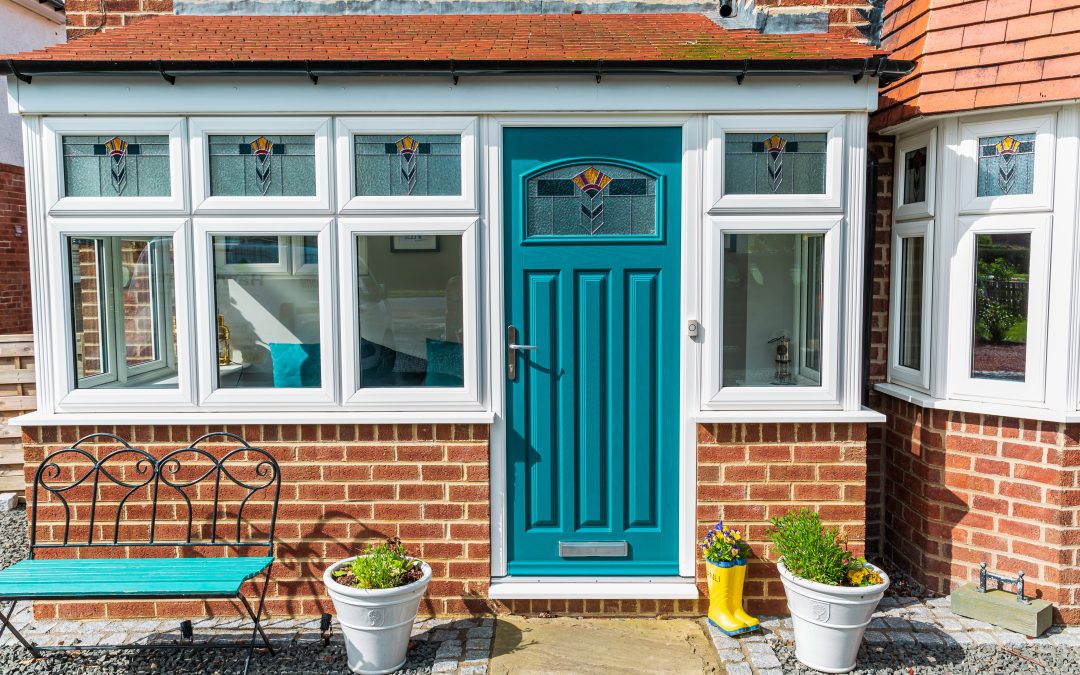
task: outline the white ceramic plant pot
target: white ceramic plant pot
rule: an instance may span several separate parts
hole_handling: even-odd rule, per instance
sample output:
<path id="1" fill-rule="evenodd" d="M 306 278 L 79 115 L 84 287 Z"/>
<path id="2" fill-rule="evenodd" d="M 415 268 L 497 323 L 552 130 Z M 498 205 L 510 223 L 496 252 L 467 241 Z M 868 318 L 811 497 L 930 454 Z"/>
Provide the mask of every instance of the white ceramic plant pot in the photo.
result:
<path id="1" fill-rule="evenodd" d="M 793 576 L 781 561 L 778 566 L 785 591 L 794 629 L 796 658 L 802 663 L 816 670 L 829 673 L 847 673 L 855 668 L 857 655 L 866 627 L 891 580 L 880 568 L 867 564 L 883 578 L 882 584 L 863 587 L 834 586 L 811 581 Z"/>
<path id="2" fill-rule="evenodd" d="M 425 592 L 432 575 L 431 567 L 422 562 L 423 575 L 421 579 L 404 586 L 388 589 L 361 589 L 345 586 L 333 578 L 333 572 L 353 561 L 354 557 L 337 562 L 325 571 L 323 579 L 334 606 L 345 639 L 348 666 L 352 672 L 367 675 L 390 673 L 398 670 L 404 665 L 409 641 L 421 598 Z"/>

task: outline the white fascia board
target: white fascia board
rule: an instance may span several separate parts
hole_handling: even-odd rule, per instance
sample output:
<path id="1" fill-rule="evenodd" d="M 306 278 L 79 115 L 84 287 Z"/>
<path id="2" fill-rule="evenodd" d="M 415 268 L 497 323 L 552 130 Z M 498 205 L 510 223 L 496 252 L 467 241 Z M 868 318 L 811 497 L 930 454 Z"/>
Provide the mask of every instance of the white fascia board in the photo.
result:
<path id="1" fill-rule="evenodd" d="M 603 581 L 598 580 L 554 581 L 541 580 L 535 581 L 517 580 L 511 577 L 506 580 L 494 580 L 490 583 L 488 594 L 491 599 L 500 600 L 539 599 L 579 599 L 583 600 L 602 599 L 677 599 L 696 600 L 700 594 L 693 580 L 681 578 L 674 579 Z"/>
<path id="2" fill-rule="evenodd" d="M 886 422 L 886 417 L 881 413 L 865 407 L 859 410 L 848 411 L 842 410 L 734 410 L 700 411 L 694 417 L 695 421 L 701 423 L 853 423 L 880 424 Z"/>
<path id="3" fill-rule="evenodd" d="M 495 415 L 489 411 L 443 411 L 387 412 L 351 411 L 331 412 L 278 411 L 268 412 L 138 412 L 128 413 L 117 411 L 97 413 L 52 413 L 36 411 L 9 420 L 8 424 L 15 426 L 92 426 L 106 423 L 112 425 L 207 425 L 260 424 L 344 424 L 359 425 L 382 424 L 492 424 Z"/>
<path id="4" fill-rule="evenodd" d="M 853 84 L 851 76 L 748 76 L 740 86 L 730 75 L 605 76 L 599 84 L 590 76 L 463 76 L 455 86 L 448 77 L 401 77 L 321 76 L 316 86 L 305 76 L 280 76 L 178 75 L 174 86 L 160 76 L 81 75 L 34 76 L 32 85 L 19 91 L 19 111 L 24 114 L 250 114 L 255 109 L 282 114 L 323 114 L 427 112 L 452 113 L 605 112 L 807 112 L 838 111 L 867 112 L 877 99 L 874 77 Z"/>

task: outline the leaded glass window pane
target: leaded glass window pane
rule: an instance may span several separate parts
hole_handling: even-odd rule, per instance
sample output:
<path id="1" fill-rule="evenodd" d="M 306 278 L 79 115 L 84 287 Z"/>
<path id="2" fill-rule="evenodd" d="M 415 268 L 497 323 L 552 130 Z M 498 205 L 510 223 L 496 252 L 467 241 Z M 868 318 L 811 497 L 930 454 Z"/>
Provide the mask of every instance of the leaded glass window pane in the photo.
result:
<path id="1" fill-rule="evenodd" d="M 979 139 L 978 162 L 978 178 L 977 195 L 981 197 L 1020 194 L 1032 194 L 1035 162 L 1035 133 L 985 137 Z"/>
<path id="2" fill-rule="evenodd" d="M 725 194 L 824 194 L 826 185 L 827 133 L 799 133 L 783 134 L 733 133 L 725 135 Z"/>
<path id="3" fill-rule="evenodd" d="M 210 135 L 208 139 L 209 153 L 210 193 L 214 196 L 312 196 L 316 194 L 315 150 L 314 137 L 309 135 Z"/>
<path id="4" fill-rule="evenodd" d="M 927 147 L 922 147 L 905 153 L 904 160 L 904 172 L 903 203 L 907 205 L 926 201 L 927 159 Z"/>
<path id="5" fill-rule="evenodd" d="M 355 179 L 355 195 L 360 196 L 455 196 L 461 194 L 461 137 L 455 134 L 438 135 L 434 134 L 398 135 L 358 135 L 354 137 Z"/>
<path id="6" fill-rule="evenodd" d="M 976 235 L 976 257 L 971 377 L 976 378 L 1024 382 L 1026 378 L 1027 337 L 1031 233 L 998 233 Z"/>
<path id="7" fill-rule="evenodd" d="M 605 163 L 575 164 L 551 170 L 529 179 L 527 187 L 526 236 L 567 236 L 571 237 L 616 236 L 654 236 L 658 234 L 656 178 L 633 169 Z"/>
<path id="8" fill-rule="evenodd" d="M 171 192 L 169 157 L 169 137 L 165 135 L 137 136 L 63 136 L 62 144 L 65 197 L 169 196 Z"/>

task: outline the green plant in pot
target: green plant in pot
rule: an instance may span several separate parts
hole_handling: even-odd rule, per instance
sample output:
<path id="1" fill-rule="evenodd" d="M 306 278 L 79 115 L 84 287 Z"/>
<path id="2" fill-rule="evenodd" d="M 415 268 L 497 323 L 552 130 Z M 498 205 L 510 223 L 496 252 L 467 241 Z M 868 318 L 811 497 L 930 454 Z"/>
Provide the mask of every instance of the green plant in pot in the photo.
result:
<path id="1" fill-rule="evenodd" d="M 825 672 L 841 673 L 853 670 L 859 646 L 866 628 L 889 583 L 888 576 L 880 569 L 853 554 L 839 531 L 825 526 L 817 513 L 804 508 L 773 518 L 770 536 L 775 553 L 779 555 L 778 568 L 784 586 L 795 635 L 796 658 L 810 667 Z"/>
<path id="2" fill-rule="evenodd" d="M 373 674 L 394 672 L 404 665 L 409 640 L 421 599 L 431 578 L 431 567 L 409 553 L 397 538 L 384 543 L 367 545 L 358 556 L 339 561 L 325 571 L 323 579 L 333 603 L 345 639 L 349 669 L 356 673 Z"/>

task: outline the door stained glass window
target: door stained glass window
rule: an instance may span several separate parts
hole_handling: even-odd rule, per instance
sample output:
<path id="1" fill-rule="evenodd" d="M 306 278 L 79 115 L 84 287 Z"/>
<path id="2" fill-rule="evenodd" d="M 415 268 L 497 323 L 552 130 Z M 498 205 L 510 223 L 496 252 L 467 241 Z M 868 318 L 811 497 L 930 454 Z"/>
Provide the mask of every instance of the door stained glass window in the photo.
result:
<path id="1" fill-rule="evenodd" d="M 272 135 L 210 135 L 208 139 L 209 155 L 210 194 L 214 196 L 312 196 L 316 195 L 315 148 L 313 136 Z"/>
<path id="2" fill-rule="evenodd" d="M 827 133 L 764 134 L 760 133 L 734 133 L 725 135 L 725 167 L 724 190 L 726 194 L 825 194 Z"/>
<path id="3" fill-rule="evenodd" d="M 355 179 L 355 195 L 360 196 L 455 196 L 461 194 L 461 136 L 454 134 L 445 135 L 425 134 L 399 134 L 395 135 L 358 135 L 354 137 Z"/>
<path id="4" fill-rule="evenodd" d="M 1010 135 L 979 138 L 977 195 L 981 197 L 1020 194 L 1032 194 L 1035 162 L 1034 150 L 1035 142 L 1035 133 Z"/>
<path id="5" fill-rule="evenodd" d="M 926 201 L 927 157 L 927 147 L 921 147 L 904 153 L 904 171 L 903 204 L 913 204 Z"/>
<path id="6" fill-rule="evenodd" d="M 170 196 L 169 139 L 168 135 L 152 136 L 64 136 L 62 143 L 65 197 Z"/>
<path id="7" fill-rule="evenodd" d="M 529 179 L 527 187 L 526 236 L 653 236 L 658 233 L 656 179 L 635 169 L 604 163 L 576 164 L 551 170 Z"/>

